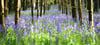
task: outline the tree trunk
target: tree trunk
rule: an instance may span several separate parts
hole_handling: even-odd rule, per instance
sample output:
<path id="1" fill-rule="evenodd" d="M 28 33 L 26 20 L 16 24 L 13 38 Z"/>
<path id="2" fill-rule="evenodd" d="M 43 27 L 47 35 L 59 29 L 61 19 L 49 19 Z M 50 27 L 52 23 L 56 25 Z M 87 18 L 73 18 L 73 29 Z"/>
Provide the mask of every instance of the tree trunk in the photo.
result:
<path id="1" fill-rule="evenodd" d="M 19 15 L 20 3 L 21 0 L 14 0 L 15 2 L 14 1 L 15 5 L 15 25 L 18 24 L 19 24 Z"/>
<path id="2" fill-rule="evenodd" d="M 99 12 L 99 9 L 98 11 L 99 7 L 99 0 L 94 0 L 94 12 Z"/>
<path id="3" fill-rule="evenodd" d="M 68 14 L 68 0 L 63 1 L 65 2 L 64 6 L 65 4 L 65 12 L 67 16 Z"/>
<path id="4" fill-rule="evenodd" d="M 89 19 L 89 23 L 91 26 L 92 28 L 93 26 L 93 0 L 87 0 L 88 2 L 88 9 Z"/>
<path id="5" fill-rule="evenodd" d="M 44 7 L 44 12 L 42 13 L 46 14 L 45 13 L 46 1 L 44 0 L 44 5 L 43 9 Z"/>
<path id="6" fill-rule="evenodd" d="M 99 1 L 99 9 L 100 7 L 100 0 Z"/>
<path id="7" fill-rule="evenodd" d="M 12 1 L 13 3 L 13 0 L 9 0 L 8 4 L 9 6 L 8 5 L 9 9 L 9 12 L 14 11 L 13 5 Z"/>
<path id="8" fill-rule="evenodd" d="M 33 22 L 33 0 L 31 0 L 31 10 L 32 20 L 32 24 Z"/>
<path id="9" fill-rule="evenodd" d="M 64 0 L 61 1 L 62 7 L 62 15 L 64 12 Z"/>
<path id="10" fill-rule="evenodd" d="M 5 31 L 5 26 L 4 19 L 5 21 L 4 16 L 4 0 L 0 0 L 0 26 L 1 24 L 3 28 Z"/>
<path id="11" fill-rule="evenodd" d="M 76 20 L 77 22 L 77 18 L 76 7 L 76 0 L 71 0 L 72 12 L 72 16 L 75 22 Z"/>
<path id="12" fill-rule="evenodd" d="M 26 0 L 23 0 L 23 10 L 26 10 Z"/>
<path id="13" fill-rule="evenodd" d="M 72 11 L 71 1 L 72 0 L 69 0 L 70 12 L 70 16 L 72 12 L 71 9 Z"/>
<path id="14" fill-rule="evenodd" d="M 36 4 L 37 11 L 37 19 L 39 16 L 39 0 L 36 0 L 36 1 L 37 6 Z"/>
<path id="15" fill-rule="evenodd" d="M 40 15 L 42 18 L 43 13 L 42 15 L 43 5 L 43 0 L 40 0 L 40 4 L 41 2 L 40 7 Z"/>
<path id="16" fill-rule="evenodd" d="M 85 6 L 86 9 L 87 7 L 87 0 L 84 0 Z"/>
<path id="17" fill-rule="evenodd" d="M 7 17 L 8 5 L 8 0 L 4 0 L 4 7 L 5 5 L 4 9 L 4 13 L 5 17 Z"/>
<path id="18" fill-rule="evenodd" d="M 83 19 L 82 14 L 82 8 L 81 4 L 82 6 L 81 0 L 78 0 L 78 7 L 79 19 L 80 23 L 82 24 Z"/>
<path id="19" fill-rule="evenodd" d="M 58 1 L 56 0 L 54 0 L 55 5 L 56 4 L 58 4 L 56 2 Z"/>
<path id="20" fill-rule="evenodd" d="M 58 0 L 58 6 L 59 12 L 61 9 L 61 2 L 62 1 Z"/>
<path id="21" fill-rule="evenodd" d="M 50 10 L 51 4 L 50 5 L 50 0 L 47 0 L 47 4 L 48 4 L 47 6 L 47 10 Z"/>

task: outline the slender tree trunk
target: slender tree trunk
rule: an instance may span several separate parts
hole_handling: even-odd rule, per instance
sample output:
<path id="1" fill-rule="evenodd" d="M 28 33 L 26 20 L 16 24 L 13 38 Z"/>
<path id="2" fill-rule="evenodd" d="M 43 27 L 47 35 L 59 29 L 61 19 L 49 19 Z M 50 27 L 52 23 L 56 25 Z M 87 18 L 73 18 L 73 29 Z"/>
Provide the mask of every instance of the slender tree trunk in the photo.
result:
<path id="1" fill-rule="evenodd" d="M 78 0 L 78 7 L 79 19 L 80 23 L 82 24 L 83 19 L 82 14 L 82 8 L 81 4 L 82 6 L 81 0 Z"/>
<path id="2" fill-rule="evenodd" d="M 40 15 L 42 18 L 43 13 L 42 15 L 43 5 L 43 0 L 40 0 L 40 4 L 41 2 L 40 7 Z"/>
<path id="3" fill-rule="evenodd" d="M 9 6 L 9 12 L 12 11 L 12 5 L 13 7 L 12 2 L 14 1 L 10 0 L 9 0 L 8 4 L 9 4 L 8 8 Z"/>
<path id="4" fill-rule="evenodd" d="M 4 9 L 4 13 L 5 17 L 7 17 L 8 5 L 8 0 L 4 0 L 4 7 L 5 5 Z"/>
<path id="5" fill-rule="evenodd" d="M 99 10 L 98 11 L 99 7 L 99 0 L 94 0 L 94 12 L 98 12 Z"/>
<path id="6" fill-rule="evenodd" d="M 32 24 L 33 22 L 33 0 L 31 0 L 31 10 L 32 20 Z"/>
<path id="7" fill-rule="evenodd" d="M 54 0 L 54 3 L 57 4 L 57 0 Z"/>
<path id="8" fill-rule="evenodd" d="M 37 10 L 37 19 L 39 16 L 39 0 L 36 0 L 36 2 L 37 6 L 36 4 Z"/>
<path id="9" fill-rule="evenodd" d="M 72 16 L 75 22 L 76 20 L 77 22 L 77 18 L 76 7 L 76 0 L 71 0 L 72 12 Z"/>
<path id="10" fill-rule="evenodd" d="M 93 0 L 87 0 L 88 2 L 88 9 L 89 19 L 89 23 L 91 26 L 92 28 L 93 26 Z"/>
<path id="11" fill-rule="evenodd" d="M 65 10 L 67 16 L 68 14 L 68 0 L 63 1 L 65 2 Z"/>
<path id="12" fill-rule="evenodd" d="M 5 31 L 5 26 L 4 19 L 5 21 L 4 16 L 4 0 L 0 0 L 0 26 L 1 24 L 3 28 Z"/>
<path id="13" fill-rule="evenodd" d="M 99 9 L 100 7 L 100 0 L 99 1 Z"/>
<path id="14" fill-rule="evenodd" d="M 19 15 L 20 3 L 21 0 L 14 0 L 15 6 L 15 25 L 18 24 L 19 24 Z"/>
<path id="15" fill-rule="evenodd" d="M 23 0 L 23 10 L 26 10 L 26 0 Z"/>
<path id="16" fill-rule="evenodd" d="M 46 1 L 44 0 L 44 15 L 45 13 Z"/>
<path id="17" fill-rule="evenodd" d="M 61 9 L 61 2 L 62 1 L 58 0 L 58 6 L 59 12 Z"/>
<path id="18" fill-rule="evenodd" d="M 84 0 L 85 6 L 86 9 L 87 7 L 87 0 Z"/>
<path id="19" fill-rule="evenodd" d="M 72 11 L 71 0 L 69 0 L 69 4 L 70 10 L 70 16 L 72 12 L 71 9 Z"/>
<path id="20" fill-rule="evenodd" d="M 47 5 L 48 3 L 47 10 L 50 10 L 51 4 L 50 5 L 50 0 L 46 1 L 48 2 Z"/>
<path id="21" fill-rule="evenodd" d="M 62 15 L 64 12 L 64 0 L 61 1 L 62 7 Z"/>

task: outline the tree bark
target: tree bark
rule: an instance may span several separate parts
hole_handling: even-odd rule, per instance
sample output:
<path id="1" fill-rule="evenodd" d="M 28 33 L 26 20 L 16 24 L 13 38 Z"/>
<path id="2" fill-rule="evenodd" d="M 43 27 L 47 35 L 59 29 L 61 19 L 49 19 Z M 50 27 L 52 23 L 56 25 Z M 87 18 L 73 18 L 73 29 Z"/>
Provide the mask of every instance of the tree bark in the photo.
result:
<path id="1" fill-rule="evenodd" d="M 60 12 L 61 9 L 61 0 L 58 0 L 58 8 Z"/>
<path id="2" fill-rule="evenodd" d="M 93 0 L 87 0 L 88 2 L 88 9 L 89 19 L 89 23 L 92 28 L 93 26 Z"/>
<path id="3" fill-rule="evenodd" d="M 76 0 L 71 0 L 72 12 L 72 16 L 75 22 L 76 20 L 77 22 L 77 18 L 76 7 Z"/>
<path id="4" fill-rule="evenodd" d="M 65 4 L 65 12 L 67 16 L 68 14 L 68 0 L 63 1 L 65 2 L 64 6 Z"/>
<path id="5" fill-rule="evenodd" d="M 72 11 L 71 1 L 72 0 L 69 1 L 70 11 L 70 16 L 72 12 L 71 9 Z"/>
<path id="6" fill-rule="evenodd" d="M 14 0 L 15 6 L 15 25 L 18 24 L 19 24 L 19 15 L 20 3 L 21 0 Z"/>
<path id="7" fill-rule="evenodd" d="M 46 14 L 45 13 L 46 1 L 44 0 L 44 5 L 43 9 L 44 7 L 44 12 L 42 13 Z"/>
<path id="8" fill-rule="evenodd" d="M 4 16 L 4 0 L 0 0 L 0 26 L 1 24 L 3 28 L 5 31 L 5 26 L 4 19 L 5 21 Z"/>
<path id="9" fill-rule="evenodd" d="M 8 12 L 7 14 L 8 8 L 8 0 L 4 0 L 4 7 L 5 5 L 4 10 L 4 14 L 6 18 L 7 16 Z"/>
<path id="10" fill-rule="evenodd" d="M 64 12 L 64 0 L 62 0 L 61 2 L 62 6 L 61 4 L 62 8 L 62 15 Z"/>
<path id="11" fill-rule="evenodd" d="M 37 11 L 37 19 L 39 16 L 39 0 L 36 0 L 36 1 L 37 6 L 36 4 Z"/>
<path id="12" fill-rule="evenodd" d="M 99 7 L 99 0 L 94 0 L 94 12 L 99 12 L 99 9 L 98 11 Z"/>
<path id="13" fill-rule="evenodd" d="M 82 24 L 83 19 L 82 14 L 82 8 L 81 4 L 82 6 L 81 0 L 78 0 L 78 7 L 79 19 L 80 23 Z"/>
<path id="14" fill-rule="evenodd" d="M 42 18 L 43 13 L 42 15 L 43 5 L 43 0 L 40 0 L 40 4 L 41 2 L 40 7 L 40 15 Z"/>
<path id="15" fill-rule="evenodd" d="M 31 0 L 31 10 L 32 20 L 32 24 L 33 22 L 33 0 Z"/>

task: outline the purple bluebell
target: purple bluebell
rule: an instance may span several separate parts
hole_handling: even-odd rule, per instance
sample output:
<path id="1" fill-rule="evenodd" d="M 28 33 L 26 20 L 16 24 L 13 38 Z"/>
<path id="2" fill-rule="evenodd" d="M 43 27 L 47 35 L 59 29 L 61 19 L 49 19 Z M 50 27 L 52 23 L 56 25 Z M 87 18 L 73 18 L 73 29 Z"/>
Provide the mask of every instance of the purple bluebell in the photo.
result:
<path id="1" fill-rule="evenodd" d="M 58 23 L 57 26 L 57 31 L 58 33 L 62 33 L 61 24 Z"/>
<path id="2" fill-rule="evenodd" d="M 97 21 L 95 22 L 94 23 L 95 28 L 97 25 L 98 24 L 100 23 Z"/>
<path id="3" fill-rule="evenodd" d="M 100 29 L 98 29 L 97 28 L 96 33 L 100 33 Z"/>

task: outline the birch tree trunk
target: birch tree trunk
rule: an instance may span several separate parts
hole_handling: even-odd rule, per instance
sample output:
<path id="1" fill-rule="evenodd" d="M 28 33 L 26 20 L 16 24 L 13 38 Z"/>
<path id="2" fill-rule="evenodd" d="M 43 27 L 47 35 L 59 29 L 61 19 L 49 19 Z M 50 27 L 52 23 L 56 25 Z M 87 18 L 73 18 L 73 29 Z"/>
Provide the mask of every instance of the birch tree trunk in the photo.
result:
<path id="1" fill-rule="evenodd" d="M 83 19 L 82 14 L 82 8 L 81 4 L 82 6 L 81 0 L 78 0 L 78 7 L 79 19 L 80 23 L 82 24 Z"/>
<path id="2" fill-rule="evenodd" d="M 15 6 L 15 25 L 18 24 L 19 24 L 19 15 L 20 3 L 21 0 L 14 0 Z"/>
<path id="3" fill-rule="evenodd" d="M 3 28 L 5 31 L 5 26 L 4 19 L 5 21 L 4 16 L 4 0 L 0 0 L 0 26 L 1 24 Z"/>
<path id="4" fill-rule="evenodd" d="M 95 26 L 93 24 L 93 0 L 87 0 L 88 4 L 88 9 L 89 19 L 89 23 L 91 27 Z"/>

